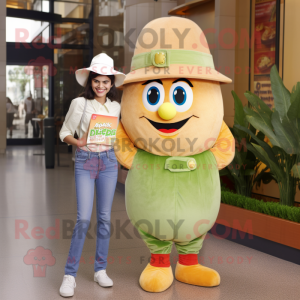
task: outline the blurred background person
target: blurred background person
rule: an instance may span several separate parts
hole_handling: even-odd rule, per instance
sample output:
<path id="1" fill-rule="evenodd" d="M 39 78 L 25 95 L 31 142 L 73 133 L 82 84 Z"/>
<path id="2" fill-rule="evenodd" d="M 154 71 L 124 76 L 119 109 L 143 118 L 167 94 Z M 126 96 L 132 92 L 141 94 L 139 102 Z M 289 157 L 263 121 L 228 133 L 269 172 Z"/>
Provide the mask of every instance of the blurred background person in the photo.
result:
<path id="1" fill-rule="evenodd" d="M 24 110 L 25 105 L 24 107 L 24 101 L 21 101 L 18 107 L 19 120 L 20 119 L 22 119 L 24 115 L 25 111 Z"/>
<path id="2" fill-rule="evenodd" d="M 36 115 L 38 115 L 42 114 L 42 108 L 43 102 L 41 97 L 37 97 L 35 100 L 35 111 Z"/>
<path id="3" fill-rule="evenodd" d="M 25 135 L 27 138 L 28 132 L 28 125 L 29 121 L 30 121 L 34 129 L 35 124 L 36 123 L 32 121 L 32 119 L 34 116 L 35 110 L 34 106 L 34 102 L 31 95 L 31 92 L 27 98 L 26 98 L 24 102 L 25 108 L 26 117 L 25 118 Z"/>
<path id="4" fill-rule="evenodd" d="M 42 120 L 40 121 L 35 122 L 34 131 L 34 137 L 39 137 L 40 132 L 41 132 L 41 136 L 42 138 L 42 133 L 43 127 L 42 122 L 43 124 L 43 99 L 41 97 L 37 97 L 34 101 L 35 101 L 35 114 L 36 118 L 38 118 Z"/>
<path id="5" fill-rule="evenodd" d="M 13 126 L 14 114 L 17 113 L 17 109 L 16 108 L 13 104 L 10 98 L 6 97 L 7 101 L 6 104 L 7 122 L 7 127 L 10 131 L 10 137 L 12 137 Z"/>

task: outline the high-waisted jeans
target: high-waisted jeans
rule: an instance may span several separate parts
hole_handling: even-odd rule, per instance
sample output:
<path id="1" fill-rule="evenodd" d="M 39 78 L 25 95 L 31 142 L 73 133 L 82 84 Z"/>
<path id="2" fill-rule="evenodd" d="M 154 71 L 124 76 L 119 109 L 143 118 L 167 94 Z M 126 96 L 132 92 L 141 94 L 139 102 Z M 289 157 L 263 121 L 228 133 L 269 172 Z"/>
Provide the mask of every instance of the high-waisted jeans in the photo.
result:
<path id="1" fill-rule="evenodd" d="M 95 272 L 106 269 L 110 235 L 110 225 L 111 209 L 117 181 L 118 167 L 117 160 L 113 149 L 102 152 L 88 152 L 77 148 L 75 158 L 75 178 L 77 202 L 77 221 L 73 232 L 70 249 L 65 269 L 65 274 L 74 276 L 75 278 L 78 269 L 84 243 L 85 238 L 89 227 L 93 205 L 94 191 L 96 185 L 97 232 L 97 236 L 96 251 L 94 267 Z"/>

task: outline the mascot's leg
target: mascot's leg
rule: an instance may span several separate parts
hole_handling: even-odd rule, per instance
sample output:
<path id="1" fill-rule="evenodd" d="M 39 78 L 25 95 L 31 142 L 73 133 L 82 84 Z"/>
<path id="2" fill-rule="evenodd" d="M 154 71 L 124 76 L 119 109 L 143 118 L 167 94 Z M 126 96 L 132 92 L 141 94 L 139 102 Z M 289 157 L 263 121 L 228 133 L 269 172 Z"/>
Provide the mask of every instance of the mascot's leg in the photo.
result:
<path id="1" fill-rule="evenodd" d="M 204 235 L 189 242 L 176 243 L 175 245 L 179 254 L 179 260 L 177 263 L 175 273 L 175 277 L 177 280 L 185 283 L 199 286 L 210 287 L 218 286 L 220 283 L 220 277 L 217 271 L 203 266 L 198 263 L 198 255 L 199 251 L 202 247 L 203 242 L 205 234 Z"/>
<path id="2" fill-rule="evenodd" d="M 140 277 L 139 281 L 140 285 L 145 291 L 152 292 L 160 292 L 164 291 L 171 286 L 174 278 L 172 270 L 169 259 L 172 247 L 172 241 L 162 241 L 145 232 L 138 228 L 137 228 L 142 238 L 148 247 L 151 253 L 151 258 L 150 262 L 143 271 Z"/>

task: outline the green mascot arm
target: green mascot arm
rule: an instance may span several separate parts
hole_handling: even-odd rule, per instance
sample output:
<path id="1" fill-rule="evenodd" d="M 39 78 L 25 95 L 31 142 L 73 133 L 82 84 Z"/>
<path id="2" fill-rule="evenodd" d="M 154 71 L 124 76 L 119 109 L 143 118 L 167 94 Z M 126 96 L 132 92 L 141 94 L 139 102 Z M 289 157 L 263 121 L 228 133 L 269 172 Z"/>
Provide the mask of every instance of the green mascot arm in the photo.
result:
<path id="1" fill-rule="evenodd" d="M 128 136 L 123 126 L 121 121 L 120 120 L 117 130 L 116 137 L 116 141 L 114 145 L 115 154 L 119 163 L 129 169 L 131 168 L 135 154 L 137 153 L 137 149 L 132 142 Z"/>
<path id="2" fill-rule="evenodd" d="M 214 155 L 217 162 L 218 168 L 219 170 L 224 168 L 228 165 L 230 164 L 234 157 L 235 153 L 235 141 L 233 136 L 230 130 L 224 121 L 223 121 L 219 135 L 216 142 L 212 148 L 210 150 Z"/>

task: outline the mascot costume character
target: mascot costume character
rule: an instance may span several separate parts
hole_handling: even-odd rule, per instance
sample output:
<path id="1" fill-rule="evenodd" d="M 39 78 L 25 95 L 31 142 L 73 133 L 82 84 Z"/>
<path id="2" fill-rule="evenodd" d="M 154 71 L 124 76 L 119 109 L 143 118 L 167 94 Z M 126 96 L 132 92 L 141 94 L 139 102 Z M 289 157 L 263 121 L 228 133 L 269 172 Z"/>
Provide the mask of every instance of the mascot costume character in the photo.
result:
<path id="1" fill-rule="evenodd" d="M 197 24 L 185 18 L 175 17 L 157 18 L 148 23 L 141 32 L 137 42 L 131 65 L 131 72 L 127 74 L 123 86 L 123 93 L 121 105 L 121 121 L 118 126 L 115 150 L 118 161 L 129 170 L 125 185 L 126 210 L 130 219 L 151 252 L 151 260 L 140 276 L 139 283 L 146 292 L 162 292 L 171 286 L 174 278 L 169 259 L 173 242 L 180 256 L 176 266 L 175 277 L 178 281 L 198 286 L 211 287 L 220 285 L 220 277 L 218 272 L 198 263 L 198 254 L 206 234 L 213 226 L 218 215 L 220 204 L 220 179 L 218 169 L 222 169 L 232 161 L 235 151 L 234 139 L 229 129 L 223 120 L 223 102 L 220 84 L 231 83 L 230 79 L 216 71 L 205 36 Z"/>

